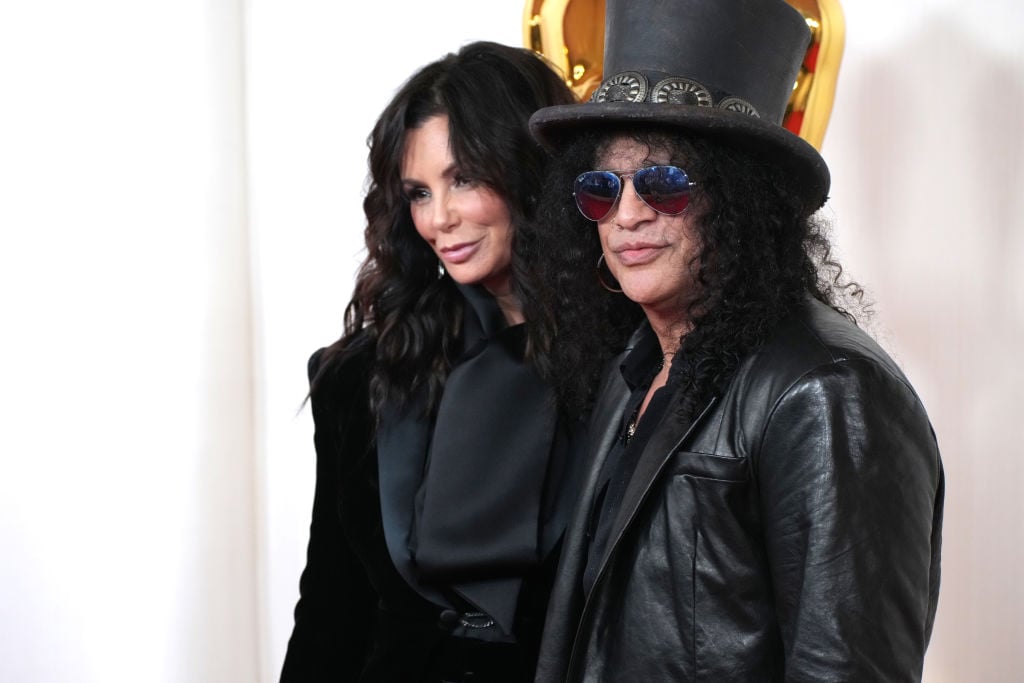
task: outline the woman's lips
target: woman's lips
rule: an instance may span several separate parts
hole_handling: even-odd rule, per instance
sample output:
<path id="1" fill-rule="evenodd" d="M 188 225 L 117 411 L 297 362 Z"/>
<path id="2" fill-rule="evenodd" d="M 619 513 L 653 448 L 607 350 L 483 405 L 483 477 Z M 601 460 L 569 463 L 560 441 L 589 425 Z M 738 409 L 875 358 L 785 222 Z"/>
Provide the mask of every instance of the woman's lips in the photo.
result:
<path id="1" fill-rule="evenodd" d="M 465 262 L 471 258 L 476 252 L 480 241 L 474 242 L 461 243 L 441 248 L 440 253 L 441 259 L 447 263 L 457 265 Z"/>
<path id="2" fill-rule="evenodd" d="M 648 243 L 632 243 L 617 247 L 613 250 L 618 261 L 626 266 L 643 265 L 649 263 L 657 258 L 663 245 L 652 244 Z"/>

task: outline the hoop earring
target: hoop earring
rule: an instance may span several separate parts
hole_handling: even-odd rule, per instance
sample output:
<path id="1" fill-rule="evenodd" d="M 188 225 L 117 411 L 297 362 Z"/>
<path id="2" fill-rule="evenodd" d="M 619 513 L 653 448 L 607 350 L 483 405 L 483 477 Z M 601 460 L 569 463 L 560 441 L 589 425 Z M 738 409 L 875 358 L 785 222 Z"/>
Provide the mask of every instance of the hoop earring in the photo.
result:
<path id="1" fill-rule="evenodd" d="M 615 286 L 611 286 L 604 280 L 602 269 L 603 264 L 611 276 L 610 268 L 608 270 L 603 252 L 599 257 L 596 267 L 597 278 L 602 287 L 608 291 L 614 293 L 623 293 L 621 287 L 612 275 L 612 280 L 615 284 Z"/>

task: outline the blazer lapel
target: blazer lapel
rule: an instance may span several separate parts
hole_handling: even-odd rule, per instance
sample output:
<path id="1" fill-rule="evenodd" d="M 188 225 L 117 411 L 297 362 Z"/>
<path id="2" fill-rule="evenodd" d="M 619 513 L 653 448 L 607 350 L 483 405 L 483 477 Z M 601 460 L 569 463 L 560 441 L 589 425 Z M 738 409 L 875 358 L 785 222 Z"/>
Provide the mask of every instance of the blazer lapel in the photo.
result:
<path id="1" fill-rule="evenodd" d="M 423 403 L 421 394 L 415 401 L 416 405 L 405 411 L 400 411 L 389 405 L 385 406 L 376 435 L 379 495 L 384 536 L 387 549 L 396 570 L 409 586 L 427 600 L 444 607 L 451 607 L 450 601 L 433 587 L 419 582 L 409 547 L 412 528 L 414 501 L 422 480 L 426 456 L 429 427 L 424 419 L 416 418 Z"/>

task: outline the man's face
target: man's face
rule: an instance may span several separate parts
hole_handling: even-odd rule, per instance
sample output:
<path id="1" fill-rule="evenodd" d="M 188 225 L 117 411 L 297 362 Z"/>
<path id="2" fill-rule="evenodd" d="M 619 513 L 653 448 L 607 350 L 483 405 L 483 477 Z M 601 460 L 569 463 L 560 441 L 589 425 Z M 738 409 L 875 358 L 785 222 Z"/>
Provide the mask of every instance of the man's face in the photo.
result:
<path id="1" fill-rule="evenodd" d="M 636 195 L 631 178 L 626 177 L 617 204 L 597 225 L 606 263 L 627 297 L 642 306 L 649 316 L 685 315 L 685 306 L 696 294 L 695 270 L 699 247 L 694 205 L 689 207 L 682 213 L 672 216 L 659 213 L 645 203 Z M 598 154 L 598 170 L 609 170 L 621 173 L 656 165 L 672 164 L 668 151 L 651 148 L 627 137 L 616 137 Z"/>

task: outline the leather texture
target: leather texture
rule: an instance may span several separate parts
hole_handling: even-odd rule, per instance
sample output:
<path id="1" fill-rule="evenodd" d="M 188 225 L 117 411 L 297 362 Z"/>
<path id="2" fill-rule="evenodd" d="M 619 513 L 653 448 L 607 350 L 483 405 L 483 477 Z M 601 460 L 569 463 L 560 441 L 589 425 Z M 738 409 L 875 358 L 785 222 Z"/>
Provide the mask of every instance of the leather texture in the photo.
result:
<path id="1" fill-rule="evenodd" d="M 581 586 L 595 483 L 629 393 L 615 361 L 609 364 L 593 419 L 591 453 L 581 501 L 567 535 L 547 617 L 536 681 L 718 681 L 918 681 L 934 619 L 938 595 L 944 478 L 936 439 L 922 403 L 897 365 L 867 334 L 825 305 L 814 301 L 741 364 L 724 393 L 710 402 L 684 434 L 671 407 L 644 450 L 628 486 L 591 594 L 583 596 Z"/>

